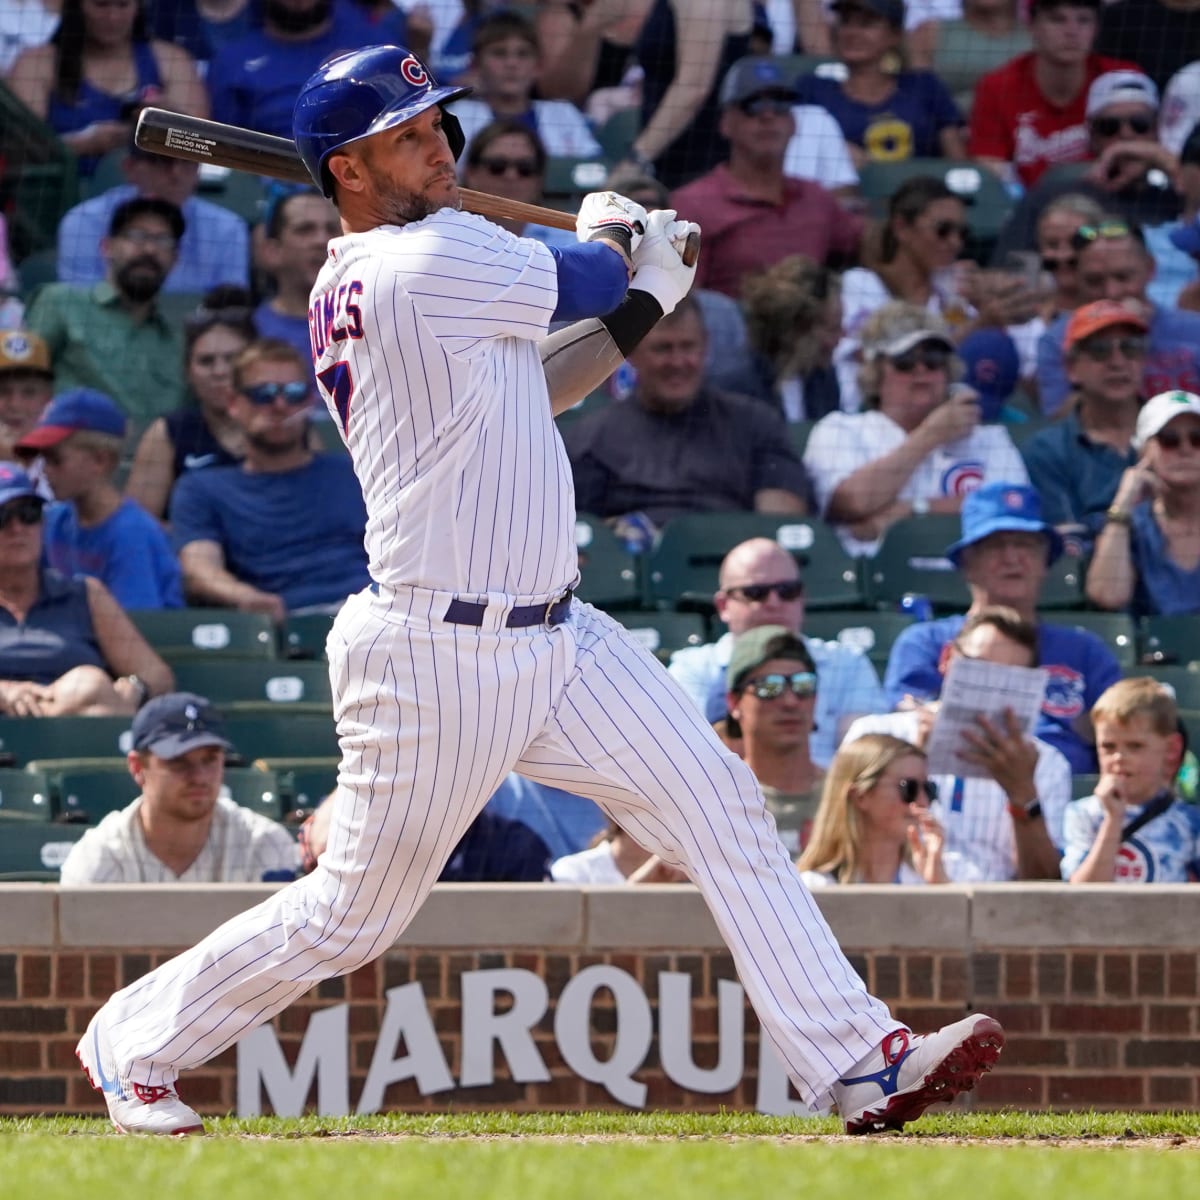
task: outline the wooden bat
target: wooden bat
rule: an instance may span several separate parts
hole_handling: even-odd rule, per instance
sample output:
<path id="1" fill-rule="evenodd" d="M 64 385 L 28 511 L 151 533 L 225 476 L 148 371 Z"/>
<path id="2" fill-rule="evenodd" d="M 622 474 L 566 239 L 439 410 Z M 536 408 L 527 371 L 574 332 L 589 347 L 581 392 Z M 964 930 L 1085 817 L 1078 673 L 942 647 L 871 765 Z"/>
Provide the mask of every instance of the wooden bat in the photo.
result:
<path id="1" fill-rule="evenodd" d="M 290 182 L 312 185 L 313 181 L 292 140 L 240 127 L 150 107 L 141 111 L 135 133 L 135 143 L 142 149 L 170 157 L 217 165 Z M 463 209 L 496 220 L 510 219 L 570 231 L 575 231 L 575 218 L 571 214 L 547 207 L 522 202 L 467 188 L 459 188 Z M 694 265 L 699 252 L 700 235 L 690 234 L 682 257 L 686 266 Z"/>

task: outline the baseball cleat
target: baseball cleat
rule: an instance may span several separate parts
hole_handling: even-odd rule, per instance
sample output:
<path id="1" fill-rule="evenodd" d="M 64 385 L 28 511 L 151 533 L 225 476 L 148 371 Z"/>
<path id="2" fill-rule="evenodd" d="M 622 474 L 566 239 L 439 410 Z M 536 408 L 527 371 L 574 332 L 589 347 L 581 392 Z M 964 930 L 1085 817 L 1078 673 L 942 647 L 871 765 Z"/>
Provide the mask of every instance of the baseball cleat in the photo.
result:
<path id="1" fill-rule="evenodd" d="M 917 1119 L 934 1102 L 949 1102 L 960 1093 L 973 1089 L 979 1078 L 994 1066 L 1006 1041 L 1003 1029 L 995 1019 L 982 1014 L 974 1014 L 929 1035 L 915 1035 L 906 1029 L 896 1030 L 833 1087 L 833 1094 L 848 1135 L 900 1129 L 905 1123 Z"/>
<path id="2" fill-rule="evenodd" d="M 117 1066 L 97 1014 L 92 1020 L 76 1049 L 76 1056 L 92 1087 L 104 1095 L 112 1124 L 120 1133 L 177 1136 L 204 1133 L 203 1123 L 199 1115 L 181 1101 L 173 1087 L 136 1084 L 121 1085 L 117 1075 Z"/>

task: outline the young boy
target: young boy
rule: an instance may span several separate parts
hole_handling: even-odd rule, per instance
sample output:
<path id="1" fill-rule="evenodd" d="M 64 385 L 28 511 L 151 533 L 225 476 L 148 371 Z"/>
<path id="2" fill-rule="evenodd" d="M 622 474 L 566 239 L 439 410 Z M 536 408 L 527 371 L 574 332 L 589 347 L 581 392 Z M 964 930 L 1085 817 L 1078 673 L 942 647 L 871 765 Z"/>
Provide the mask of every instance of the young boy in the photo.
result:
<path id="1" fill-rule="evenodd" d="M 125 415 L 106 394 L 81 387 L 62 393 L 50 402 L 37 423 L 16 445 L 16 452 L 23 457 L 41 455 L 46 477 L 58 502 L 45 510 L 44 551 L 47 564 L 67 576 L 88 575 L 99 579 L 126 610 L 183 607 L 180 566 L 159 523 L 135 503 L 123 497 L 111 479 L 121 459 L 126 427 Z"/>
<path id="2" fill-rule="evenodd" d="M 1069 804 L 1064 820 L 1065 849 L 1061 874 L 1071 882 L 1174 883 L 1196 881 L 1200 873 L 1200 809 L 1177 799 L 1172 785 L 1185 749 L 1173 695 L 1152 677 L 1126 678 L 1106 689 L 1091 711 L 1101 775 L 1094 794 Z"/>
<path id="3" fill-rule="evenodd" d="M 522 121 L 535 131 L 551 157 L 604 158 L 602 149 L 579 110 L 571 102 L 556 100 L 536 100 L 532 99 L 539 68 L 539 51 L 535 27 L 520 12 L 500 11 L 485 17 L 476 28 L 472 44 L 475 79 L 475 96 L 454 103 L 449 107 L 460 122 L 466 143 L 493 120 L 504 118 Z"/>

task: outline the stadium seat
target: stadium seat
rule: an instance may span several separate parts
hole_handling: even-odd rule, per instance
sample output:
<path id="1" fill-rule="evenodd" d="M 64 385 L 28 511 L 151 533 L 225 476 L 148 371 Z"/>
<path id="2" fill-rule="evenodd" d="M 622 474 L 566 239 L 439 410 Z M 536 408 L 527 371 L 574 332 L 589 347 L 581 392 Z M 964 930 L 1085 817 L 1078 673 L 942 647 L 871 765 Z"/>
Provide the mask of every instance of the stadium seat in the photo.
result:
<path id="1" fill-rule="evenodd" d="M 17 274 L 19 279 L 22 297 L 27 305 L 32 301 L 36 293 L 43 285 L 57 281 L 57 251 L 53 248 L 39 251 L 23 259 L 17 267 Z"/>
<path id="2" fill-rule="evenodd" d="M 803 628 L 804 636 L 847 644 L 862 651 L 869 659 L 881 675 L 886 667 L 891 648 L 899 634 L 915 620 L 910 614 L 902 612 L 850 611 L 806 612 Z"/>
<path id="3" fill-rule="evenodd" d="M 256 767 L 226 767 L 223 780 L 223 793 L 239 804 L 274 820 L 283 821 L 288 805 L 279 780 L 274 771 Z"/>
<path id="4" fill-rule="evenodd" d="M 894 609 L 906 594 L 914 593 L 927 597 L 935 609 L 944 612 L 962 612 L 970 605 L 970 595 L 964 578 L 945 555 L 945 549 L 959 538 L 961 526 L 959 516 L 950 514 L 927 514 L 902 519 L 888 528 L 874 558 L 868 561 L 866 569 L 871 596 L 878 607 Z"/>
<path id="5" fill-rule="evenodd" d="M 640 108 L 625 108 L 613 112 L 598 129 L 596 136 L 608 161 L 615 163 L 625 159 L 642 126 Z"/>
<path id="6" fill-rule="evenodd" d="M 255 767 L 273 772 L 277 779 L 289 810 L 311 810 L 336 787 L 338 760 L 335 756 L 326 758 L 275 756 L 256 761 Z"/>
<path id="7" fill-rule="evenodd" d="M 1080 799 L 1092 795 L 1100 779 L 1099 774 L 1074 774 L 1072 778 L 1072 799 Z"/>
<path id="8" fill-rule="evenodd" d="M 191 658 L 211 656 L 225 658 L 276 658 L 276 633 L 270 618 L 263 614 L 247 613 L 232 609 L 199 608 L 135 610 L 128 614 L 157 652 L 172 663 Z"/>
<path id="9" fill-rule="evenodd" d="M 608 164 L 603 160 L 592 157 L 552 156 L 547 159 L 544 187 L 545 198 L 557 208 L 560 201 L 580 197 L 584 194 L 602 189 L 608 174 Z"/>
<path id="10" fill-rule="evenodd" d="M 1144 618 L 1141 647 L 1142 654 L 1159 656 L 1167 663 L 1179 663 L 1184 665 L 1200 662 L 1200 617 L 1194 614 L 1165 616 L 1157 615 Z"/>
<path id="11" fill-rule="evenodd" d="M 241 170 L 233 170 L 220 175 L 211 172 L 207 178 L 202 167 L 199 191 L 200 197 L 228 209 L 238 215 L 252 227 L 263 221 L 264 184 L 261 177 Z"/>
<path id="12" fill-rule="evenodd" d="M 584 513 L 576 516 L 576 543 L 581 579 L 577 593 L 582 600 L 600 607 L 613 609 L 638 607 L 641 601 L 641 587 L 638 561 L 626 548 L 620 538 L 599 518 Z"/>
<path id="13" fill-rule="evenodd" d="M 11 768 L 0 768 L 0 822 L 12 820 L 33 820 L 48 821 L 55 815 L 52 794 L 49 781 L 42 772 Z"/>
<path id="14" fill-rule="evenodd" d="M 325 658 L 327 637 L 334 619 L 333 615 L 325 614 L 307 614 L 299 616 L 289 616 L 282 637 L 282 644 L 288 658 L 321 660 Z"/>
<path id="15" fill-rule="evenodd" d="M 802 459 L 809 438 L 816 421 L 800 421 L 798 422 L 788 422 L 787 427 L 787 432 L 790 445 L 797 457 Z"/>
<path id="16" fill-rule="evenodd" d="M 236 759 L 248 764 L 261 759 L 287 758 L 299 755 L 338 758 L 339 754 L 336 727 L 332 716 L 290 711 L 278 705 L 275 710 L 250 713 L 230 712 L 226 721 L 227 734 L 235 749 L 235 765 L 241 765 Z"/>
<path id="17" fill-rule="evenodd" d="M 82 820 L 95 825 L 107 814 L 127 807 L 140 793 L 140 789 L 123 762 L 116 759 L 111 767 L 65 767 L 58 771 L 46 771 L 57 799 L 58 811 L 70 820 Z"/>
<path id="18" fill-rule="evenodd" d="M 1057 616 L 1051 618 L 1069 624 L 1077 616 L 1086 616 L 1083 586 L 1086 569 L 1086 561 L 1076 556 L 1064 553 L 1055 563 L 1050 565 L 1038 596 L 1038 609 L 1046 610 L 1071 611 L 1070 617 Z"/>
<path id="19" fill-rule="evenodd" d="M 1200 670 L 1194 670 L 1188 667 L 1175 665 L 1165 666 L 1154 665 L 1145 668 L 1145 673 L 1153 677 L 1173 691 L 1178 709 L 1191 711 L 1200 710 Z"/>
<path id="20" fill-rule="evenodd" d="M 310 427 L 311 436 L 315 437 L 323 451 L 331 453 L 349 453 L 341 435 L 337 423 L 331 420 L 312 420 Z"/>
<path id="21" fill-rule="evenodd" d="M 823 523 L 806 518 L 749 513 L 709 513 L 680 516 L 665 525 L 660 541 L 647 560 L 647 596 L 650 606 L 662 609 L 683 608 L 711 612 L 721 561 L 731 548 L 752 537 L 770 537 L 791 552 L 802 568 L 807 606 L 814 609 L 859 607 L 866 603 L 857 562 L 846 554 L 833 531 Z"/>
<path id="22" fill-rule="evenodd" d="M 1137 660 L 1137 632 L 1133 619 L 1126 614 L 1091 611 L 1080 611 L 1067 614 L 1050 614 L 1049 619 L 1055 624 L 1087 630 L 1099 636 L 1114 654 L 1124 674 L 1132 673 Z"/>
<path id="23" fill-rule="evenodd" d="M 694 612 L 631 612 L 614 615 L 631 633 L 636 641 L 665 663 L 675 651 L 686 647 L 704 644 L 707 639 L 707 625 L 702 614 Z"/>
<path id="24" fill-rule="evenodd" d="M 72 846 L 86 832 L 87 826 L 44 821 L 13 821 L 5 825 L 0 836 L 0 882 L 36 881 L 55 882 L 59 879 L 61 866 Z"/>
<path id="25" fill-rule="evenodd" d="M 791 78 L 793 82 L 805 75 L 816 74 L 826 78 L 845 78 L 847 71 L 845 65 L 836 58 L 828 55 L 797 53 L 774 56 L 782 71 Z"/>
<path id="26" fill-rule="evenodd" d="M 294 710 L 301 708 L 318 714 L 330 711 L 332 701 L 327 665 L 319 662 L 290 660 L 282 661 L 240 660 L 227 661 L 191 659 L 177 662 L 174 666 L 177 688 L 207 697 L 227 712 L 250 706 L 285 706 Z"/>
<path id="27" fill-rule="evenodd" d="M 0 765 L 26 765 L 36 760 L 84 757 L 123 758 L 130 745 L 130 717 L 82 717 L 26 718 L 0 717 Z"/>

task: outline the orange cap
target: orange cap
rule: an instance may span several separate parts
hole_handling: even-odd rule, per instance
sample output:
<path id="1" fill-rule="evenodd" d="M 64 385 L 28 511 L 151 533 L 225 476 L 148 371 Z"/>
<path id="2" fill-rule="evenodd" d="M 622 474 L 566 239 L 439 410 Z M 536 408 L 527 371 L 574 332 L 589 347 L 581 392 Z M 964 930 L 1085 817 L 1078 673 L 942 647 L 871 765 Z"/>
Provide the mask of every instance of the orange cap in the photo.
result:
<path id="1" fill-rule="evenodd" d="M 1107 328 L 1120 325 L 1131 326 L 1143 332 L 1147 331 L 1149 327 L 1145 318 L 1122 302 L 1107 300 L 1101 300 L 1084 305 L 1075 310 L 1066 327 L 1063 343 L 1064 350 L 1069 352 L 1077 343 Z"/>

